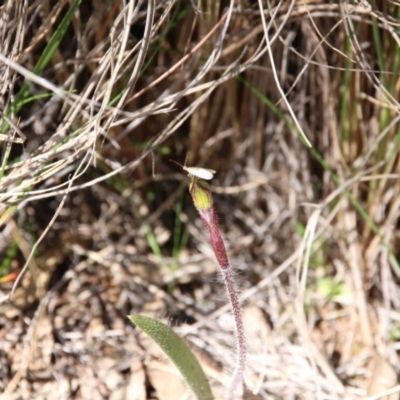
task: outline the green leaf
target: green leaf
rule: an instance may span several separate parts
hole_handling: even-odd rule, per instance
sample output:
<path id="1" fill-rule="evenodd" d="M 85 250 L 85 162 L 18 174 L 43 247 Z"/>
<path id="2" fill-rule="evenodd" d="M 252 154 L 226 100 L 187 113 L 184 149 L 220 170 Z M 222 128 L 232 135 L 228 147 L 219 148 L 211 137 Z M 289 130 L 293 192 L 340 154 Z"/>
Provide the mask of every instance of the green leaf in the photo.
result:
<path id="1" fill-rule="evenodd" d="M 194 395 L 196 399 L 205 400 L 214 400 L 207 378 L 198 361 L 186 343 L 168 326 L 156 320 L 146 316 L 136 315 L 132 315 L 127 317 L 157 343 L 169 358 L 177 367 L 188 386 Z"/>

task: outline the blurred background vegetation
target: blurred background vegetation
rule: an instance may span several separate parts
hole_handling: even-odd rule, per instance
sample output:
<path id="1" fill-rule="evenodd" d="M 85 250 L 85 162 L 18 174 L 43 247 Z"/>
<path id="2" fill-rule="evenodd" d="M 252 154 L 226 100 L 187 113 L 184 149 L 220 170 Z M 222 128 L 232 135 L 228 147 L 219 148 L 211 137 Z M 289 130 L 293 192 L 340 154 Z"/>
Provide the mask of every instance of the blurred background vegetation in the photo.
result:
<path id="1" fill-rule="evenodd" d="M 207 235 L 190 200 L 187 175 L 169 160 L 217 170 L 212 186 L 221 226 L 240 288 L 249 346 L 244 399 L 364 399 L 398 385 L 400 338 L 399 197 L 400 83 L 400 4 L 395 1 L 185 1 L 7 0 L 0 7 L 1 130 L 0 201 L 0 364 L 0 391 L 5 399 L 89 399 L 181 399 L 186 393 L 171 366 L 131 325 L 125 315 L 139 313 L 168 319 L 199 355 L 218 399 L 222 398 L 229 374 L 234 346 L 233 327 Z"/>

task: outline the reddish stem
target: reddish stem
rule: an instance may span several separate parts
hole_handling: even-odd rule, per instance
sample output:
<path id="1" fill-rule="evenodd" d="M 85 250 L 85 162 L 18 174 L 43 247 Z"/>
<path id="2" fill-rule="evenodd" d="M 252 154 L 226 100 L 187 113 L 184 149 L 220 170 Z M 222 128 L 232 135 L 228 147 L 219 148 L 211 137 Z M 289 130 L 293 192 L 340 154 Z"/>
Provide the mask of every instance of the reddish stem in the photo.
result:
<path id="1" fill-rule="evenodd" d="M 235 321 L 237 344 L 237 357 L 236 366 L 228 392 L 227 397 L 228 400 L 233 400 L 238 386 L 242 383 L 246 360 L 246 345 L 244 327 L 243 323 L 240 303 L 234 281 L 232 276 L 232 272 L 226 250 L 219 228 L 216 207 L 212 205 L 211 207 L 198 209 L 199 214 L 209 233 L 210 241 L 215 254 L 223 276 L 225 285 Z"/>

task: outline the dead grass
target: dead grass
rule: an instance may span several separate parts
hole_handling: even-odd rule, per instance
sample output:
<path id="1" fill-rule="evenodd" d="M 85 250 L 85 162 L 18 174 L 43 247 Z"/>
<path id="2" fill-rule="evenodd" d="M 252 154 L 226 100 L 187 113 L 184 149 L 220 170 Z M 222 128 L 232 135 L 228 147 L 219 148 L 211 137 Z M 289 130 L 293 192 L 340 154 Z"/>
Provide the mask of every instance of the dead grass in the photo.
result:
<path id="1" fill-rule="evenodd" d="M 190 2 L 165 1 L 128 4 L 124 10 L 121 2 L 82 2 L 68 19 L 76 2 L 7 1 L 0 10 L 2 150 L 0 181 L 0 272 L 3 277 L 18 271 L 18 281 L 1 283 L 0 339 L 0 389 L 4 399 L 89 399 L 177 399 L 181 383 L 169 363 L 128 322 L 126 314 L 141 313 L 169 319 L 197 352 L 209 376 L 217 399 L 222 398 L 232 362 L 233 327 L 206 234 L 190 200 L 185 177 L 168 159 L 180 161 L 217 170 L 213 185 L 220 221 L 241 289 L 249 348 L 245 399 L 365 399 L 398 385 L 400 329 L 399 206 L 399 5 L 394 2 L 348 4 L 344 2 L 246 2 L 237 9 L 233 3 L 203 3 L 197 13 Z M 312 144 L 312 150 L 302 143 L 300 129 Z"/>

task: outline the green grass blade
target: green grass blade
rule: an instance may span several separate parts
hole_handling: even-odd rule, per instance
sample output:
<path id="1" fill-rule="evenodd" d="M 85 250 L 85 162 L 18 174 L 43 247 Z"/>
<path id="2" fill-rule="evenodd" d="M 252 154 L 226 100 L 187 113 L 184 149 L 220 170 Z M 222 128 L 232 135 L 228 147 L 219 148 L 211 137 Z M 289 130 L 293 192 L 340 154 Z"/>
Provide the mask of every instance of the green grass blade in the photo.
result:
<path id="1" fill-rule="evenodd" d="M 40 75 L 46 67 L 53 56 L 55 52 L 59 47 L 61 40 L 63 39 L 72 19 L 73 15 L 77 9 L 81 2 L 81 0 L 75 0 L 67 12 L 65 16 L 58 27 L 54 33 L 51 37 L 41 56 L 35 66 L 33 70 L 34 74 Z M 15 101 L 15 112 L 17 113 L 22 105 L 29 92 L 29 83 L 26 82 L 16 96 Z"/>

